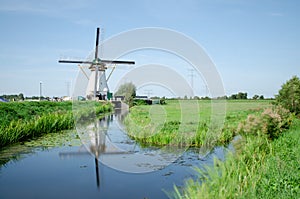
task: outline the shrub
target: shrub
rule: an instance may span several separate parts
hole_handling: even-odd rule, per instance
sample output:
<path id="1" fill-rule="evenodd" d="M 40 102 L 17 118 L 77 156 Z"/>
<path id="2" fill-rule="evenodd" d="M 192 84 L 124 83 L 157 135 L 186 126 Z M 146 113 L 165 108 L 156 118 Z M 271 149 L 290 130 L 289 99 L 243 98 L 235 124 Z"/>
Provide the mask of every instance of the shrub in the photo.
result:
<path id="1" fill-rule="evenodd" d="M 238 133 L 247 134 L 252 134 L 257 135 L 261 133 L 266 135 L 269 139 L 274 139 L 279 137 L 282 132 L 286 129 L 288 129 L 291 124 L 293 117 L 293 116 L 289 111 L 284 108 L 280 106 L 276 106 L 278 107 L 269 108 L 265 109 L 260 115 L 249 115 L 246 120 L 240 123 L 237 130 Z"/>
<path id="2" fill-rule="evenodd" d="M 300 79 L 296 76 L 294 76 L 284 84 L 282 86 L 280 90 L 278 95 L 276 95 L 276 101 L 275 103 L 282 106 L 287 109 L 297 114 L 300 114 Z"/>

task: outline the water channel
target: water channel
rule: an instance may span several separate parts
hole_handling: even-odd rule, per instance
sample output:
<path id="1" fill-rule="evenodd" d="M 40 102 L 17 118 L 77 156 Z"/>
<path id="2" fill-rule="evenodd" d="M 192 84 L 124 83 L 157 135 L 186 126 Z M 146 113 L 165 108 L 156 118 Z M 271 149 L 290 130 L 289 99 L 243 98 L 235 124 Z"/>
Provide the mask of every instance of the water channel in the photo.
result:
<path id="1" fill-rule="evenodd" d="M 199 148 L 190 148 L 184 151 L 180 150 L 161 149 L 150 147 L 142 147 L 127 136 L 122 121 L 125 115 L 121 113 L 106 116 L 94 123 L 78 127 L 79 137 L 75 130 L 62 133 L 49 134 L 35 140 L 11 146 L 0 151 L 0 199 L 27 198 L 61 199 L 69 198 L 76 199 L 87 198 L 91 199 L 102 198 L 108 199 L 115 198 L 128 198 L 132 199 L 139 198 L 169 198 L 167 193 L 174 191 L 174 185 L 181 187 L 187 179 L 192 178 L 197 179 L 197 174 L 194 168 L 195 166 L 203 168 L 212 164 L 215 156 L 223 161 L 227 148 L 223 147 L 216 147 L 204 156 L 199 155 Z"/>

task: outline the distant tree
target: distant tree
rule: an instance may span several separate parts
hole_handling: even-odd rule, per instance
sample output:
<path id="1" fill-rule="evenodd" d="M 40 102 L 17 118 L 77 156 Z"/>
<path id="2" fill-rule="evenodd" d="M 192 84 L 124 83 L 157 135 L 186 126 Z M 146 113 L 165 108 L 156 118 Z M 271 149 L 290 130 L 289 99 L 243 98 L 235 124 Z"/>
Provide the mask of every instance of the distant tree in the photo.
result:
<path id="1" fill-rule="evenodd" d="M 193 99 L 195 100 L 199 100 L 200 98 L 198 96 L 194 96 Z"/>
<path id="2" fill-rule="evenodd" d="M 230 99 L 247 99 L 247 93 L 245 92 L 246 93 L 240 92 L 236 94 L 232 94 L 229 98 Z"/>
<path id="3" fill-rule="evenodd" d="M 237 99 L 237 95 L 236 94 L 232 94 L 229 98 L 230 99 Z"/>
<path id="4" fill-rule="evenodd" d="M 125 96 L 125 100 L 124 98 L 125 103 L 127 103 L 130 107 L 133 106 L 133 101 L 136 95 L 136 86 L 131 82 L 127 83 L 125 83 L 120 86 L 115 94 L 115 96 Z"/>
<path id="5" fill-rule="evenodd" d="M 278 95 L 275 96 L 275 103 L 280 105 L 294 113 L 299 114 L 300 112 L 300 80 L 297 76 L 293 76 L 292 78 L 282 85 L 280 90 L 279 91 Z"/>
<path id="6" fill-rule="evenodd" d="M 20 93 L 18 96 L 18 100 L 22 100 L 23 101 L 25 99 L 23 93 Z"/>
<path id="7" fill-rule="evenodd" d="M 188 98 L 186 94 L 184 97 L 184 100 L 187 100 Z"/>
<path id="8" fill-rule="evenodd" d="M 162 105 L 166 104 L 166 99 L 164 95 L 161 99 L 160 97 L 160 104 Z"/>
<path id="9" fill-rule="evenodd" d="M 265 98 L 263 97 L 265 96 L 261 95 L 260 94 L 259 99 L 263 100 Z"/>
<path id="10" fill-rule="evenodd" d="M 257 94 L 253 96 L 252 99 L 257 100 L 259 98 L 259 94 L 258 96 Z"/>
<path id="11" fill-rule="evenodd" d="M 245 92 L 246 93 L 240 92 L 237 94 L 237 99 L 247 99 L 247 93 Z"/>
<path id="12" fill-rule="evenodd" d="M 225 95 L 224 96 L 220 96 L 216 98 L 220 100 L 225 100 L 229 98 Z"/>
<path id="13" fill-rule="evenodd" d="M 201 97 L 201 100 L 211 100 L 211 98 L 207 96 L 203 97 Z"/>
<path id="14" fill-rule="evenodd" d="M 25 99 L 23 94 L 21 93 L 18 95 L 15 94 L 11 95 L 4 95 L 0 96 L 1 97 L 7 100 L 12 101 L 17 101 L 24 100 Z"/>

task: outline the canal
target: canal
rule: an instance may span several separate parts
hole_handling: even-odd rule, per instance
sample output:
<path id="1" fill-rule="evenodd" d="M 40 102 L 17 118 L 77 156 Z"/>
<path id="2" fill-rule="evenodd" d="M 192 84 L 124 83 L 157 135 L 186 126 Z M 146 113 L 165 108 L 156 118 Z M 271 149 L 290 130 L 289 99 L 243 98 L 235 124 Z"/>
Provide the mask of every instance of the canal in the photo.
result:
<path id="1" fill-rule="evenodd" d="M 87 198 L 91 199 L 102 198 L 108 199 L 113 198 L 128 198 L 132 199 L 139 198 L 169 198 L 175 186 L 182 187 L 188 178 L 197 179 L 197 174 L 193 167 L 204 168 L 213 164 L 214 158 L 224 159 L 227 148 L 223 147 L 217 147 L 205 154 L 199 153 L 200 148 L 179 149 L 143 147 L 128 137 L 122 122 L 125 114 L 118 113 L 106 116 L 92 123 L 77 126 L 78 129 L 61 133 L 49 134 L 34 140 L 7 147 L 0 151 L 0 199 L 27 198 L 61 199 L 69 198 L 76 199 Z"/>

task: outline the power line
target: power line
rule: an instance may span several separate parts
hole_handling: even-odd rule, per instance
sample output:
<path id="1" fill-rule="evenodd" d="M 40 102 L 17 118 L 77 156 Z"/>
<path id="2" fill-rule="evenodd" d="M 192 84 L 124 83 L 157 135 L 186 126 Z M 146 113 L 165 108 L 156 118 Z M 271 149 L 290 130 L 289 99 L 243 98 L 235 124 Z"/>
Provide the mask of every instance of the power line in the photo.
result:
<path id="1" fill-rule="evenodd" d="M 145 95 L 146 93 L 149 99 L 151 94 L 152 95 L 153 94 L 152 89 L 147 89 L 143 91 L 145 91 Z"/>
<path id="2" fill-rule="evenodd" d="M 194 92 L 194 78 L 195 74 L 194 73 L 195 69 L 189 69 L 187 70 L 191 73 L 187 76 L 191 77 L 191 87 Z"/>

